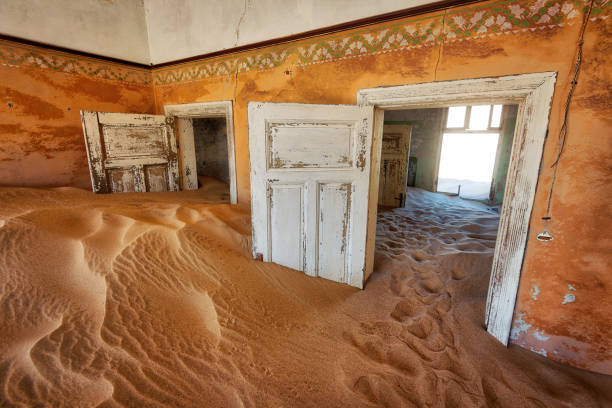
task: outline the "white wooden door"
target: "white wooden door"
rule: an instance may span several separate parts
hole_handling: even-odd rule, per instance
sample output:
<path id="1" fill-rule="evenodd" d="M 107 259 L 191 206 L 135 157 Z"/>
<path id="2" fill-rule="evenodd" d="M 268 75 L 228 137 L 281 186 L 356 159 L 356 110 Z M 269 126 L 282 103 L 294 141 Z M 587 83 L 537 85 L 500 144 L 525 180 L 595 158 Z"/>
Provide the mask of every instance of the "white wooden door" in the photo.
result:
<path id="1" fill-rule="evenodd" d="M 177 160 L 177 149 L 173 126 L 173 119 L 160 115 L 154 115 L 81 111 L 82 120 L 93 191 L 97 193 L 132 192 L 178 191 L 179 179 Z"/>
<path id="2" fill-rule="evenodd" d="M 378 203 L 379 205 L 395 207 L 403 207 L 405 198 L 407 183 L 407 177 L 411 131 L 411 126 L 406 124 L 385 124 L 383 130 L 383 137 L 381 155 L 381 160 L 379 178 L 379 190 Z"/>
<path id="3" fill-rule="evenodd" d="M 274 262 L 306 273 L 359 287 L 363 286 L 365 262 L 373 114 L 372 106 L 255 103 L 248 104 L 250 161 L 251 165 L 251 196 L 253 235 L 253 256 L 266 262 Z"/>

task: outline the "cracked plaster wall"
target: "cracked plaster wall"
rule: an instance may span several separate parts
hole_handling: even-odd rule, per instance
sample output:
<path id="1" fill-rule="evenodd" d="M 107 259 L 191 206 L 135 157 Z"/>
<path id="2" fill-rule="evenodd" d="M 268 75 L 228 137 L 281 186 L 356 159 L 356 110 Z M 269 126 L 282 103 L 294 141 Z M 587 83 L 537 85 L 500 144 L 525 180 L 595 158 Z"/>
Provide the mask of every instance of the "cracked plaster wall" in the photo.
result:
<path id="1" fill-rule="evenodd" d="M 193 0 L 184 0 L 178 7 L 175 1 L 163 0 L 144 0 L 150 46 L 151 62 L 155 64 L 203 54 L 243 45 L 291 35 L 358 19 L 433 2 L 429 0 L 381 0 L 374 2 L 366 0 L 231 0 L 216 2 Z"/>

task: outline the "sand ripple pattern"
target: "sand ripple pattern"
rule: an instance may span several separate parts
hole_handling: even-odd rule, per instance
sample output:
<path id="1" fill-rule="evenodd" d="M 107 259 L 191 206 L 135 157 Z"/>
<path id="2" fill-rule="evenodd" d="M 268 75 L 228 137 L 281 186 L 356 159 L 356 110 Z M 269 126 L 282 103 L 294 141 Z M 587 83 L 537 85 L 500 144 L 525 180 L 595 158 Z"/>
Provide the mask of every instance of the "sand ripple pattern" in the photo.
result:
<path id="1" fill-rule="evenodd" d="M 0 407 L 409 407 L 566 406 L 595 407 L 612 405 L 612 379 L 565 367 L 518 348 L 504 348 L 483 331 L 482 320 L 498 215 L 482 206 L 418 190 L 408 190 L 410 207 L 383 212 L 379 216 L 375 272 L 363 291 L 250 259 L 249 211 L 224 204 L 223 194 L 214 187 L 205 192 L 130 194 L 98 196 L 82 190 L 67 188 L 48 190 L 0 188 Z"/>

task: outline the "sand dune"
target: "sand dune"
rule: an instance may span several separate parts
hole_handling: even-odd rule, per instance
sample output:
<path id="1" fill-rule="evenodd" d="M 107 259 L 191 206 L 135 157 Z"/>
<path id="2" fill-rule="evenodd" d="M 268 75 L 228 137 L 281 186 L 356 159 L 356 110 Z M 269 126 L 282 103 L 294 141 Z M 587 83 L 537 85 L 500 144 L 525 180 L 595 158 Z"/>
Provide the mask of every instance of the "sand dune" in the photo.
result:
<path id="1" fill-rule="evenodd" d="M 564 366 L 517 347 L 505 348 L 484 332 L 481 324 L 498 219 L 496 214 L 479 205 L 418 190 L 409 190 L 409 208 L 381 212 L 377 234 L 376 270 L 363 291 L 250 259 L 250 222 L 248 212 L 228 205 L 223 184 L 206 183 L 205 190 L 191 192 L 101 195 L 70 188 L 44 190 L 0 188 L 0 288 L 0 406 L 135 407 L 299 407 L 412 407 L 556 406 L 587 407 L 612 406 L 612 378 Z"/>

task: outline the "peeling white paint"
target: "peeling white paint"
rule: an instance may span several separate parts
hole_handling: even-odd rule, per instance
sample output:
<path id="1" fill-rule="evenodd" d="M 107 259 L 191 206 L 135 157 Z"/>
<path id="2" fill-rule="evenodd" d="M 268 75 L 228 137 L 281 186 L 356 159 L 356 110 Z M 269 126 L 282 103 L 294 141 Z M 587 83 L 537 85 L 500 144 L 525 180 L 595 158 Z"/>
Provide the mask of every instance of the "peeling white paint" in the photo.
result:
<path id="1" fill-rule="evenodd" d="M 576 298 L 574 294 L 570 293 L 566 293 L 563 300 L 562 305 L 564 305 L 568 303 L 574 303 Z"/>
<path id="2" fill-rule="evenodd" d="M 537 297 L 540 292 L 539 287 L 535 284 L 533 284 L 532 288 L 530 294 L 531 292 L 531 298 L 535 301 L 539 300 L 537 298 Z"/>
<path id="3" fill-rule="evenodd" d="M 546 336 L 544 330 L 540 330 L 542 331 L 536 329 L 533 334 L 536 339 L 540 341 L 546 341 L 550 339 L 550 336 Z"/>
<path id="4" fill-rule="evenodd" d="M 523 313 L 518 313 L 517 318 L 514 322 L 514 324 L 511 329 L 510 335 L 510 339 L 514 340 L 518 340 L 520 334 L 524 332 L 527 333 L 529 329 L 532 325 L 527 323 L 523 318 L 525 314 Z"/>
<path id="5" fill-rule="evenodd" d="M 568 284 L 568 290 L 576 291 L 576 289 L 572 284 Z"/>
<path id="6" fill-rule="evenodd" d="M 538 350 L 538 349 L 532 347 L 530 350 L 531 351 L 546 357 L 547 355 L 547 353 L 545 349 L 542 349 L 544 348 Z"/>

